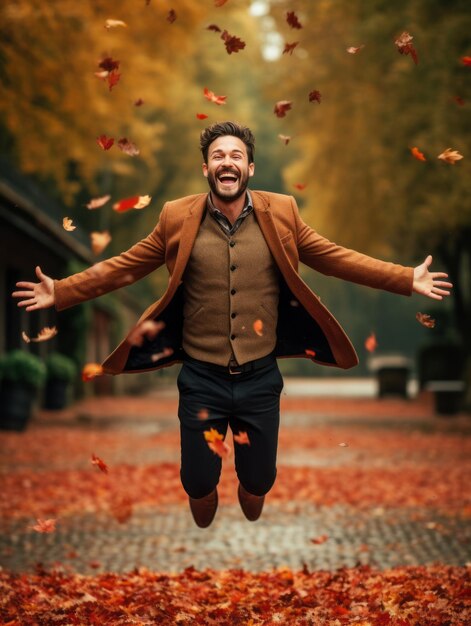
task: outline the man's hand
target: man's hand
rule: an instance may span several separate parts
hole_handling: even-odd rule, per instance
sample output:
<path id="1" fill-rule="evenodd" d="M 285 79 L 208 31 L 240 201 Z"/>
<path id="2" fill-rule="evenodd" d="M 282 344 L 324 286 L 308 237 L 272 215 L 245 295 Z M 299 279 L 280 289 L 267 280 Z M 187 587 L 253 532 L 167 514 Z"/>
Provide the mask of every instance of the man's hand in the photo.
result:
<path id="1" fill-rule="evenodd" d="M 448 274 L 441 272 L 429 272 L 429 268 L 432 262 L 432 256 L 428 255 L 422 264 L 414 268 L 413 291 L 433 299 L 442 300 L 444 296 L 450 295 L 450 292 L 442 288 L 450 289 L 453 285 L 448 282 L 444 282 L 438 279 L 444 278 L 448 278 Z"/>
<path id="2" fill-rule="evenodd" d="M 16 283 L 16 286 L 27 291 L 16 291 L 11 294 L 16 298 L 23 298 L 16 304 L 20 307 L 26 307 L 26 311 L 30 311 L 47 308 L 55 305 L 54 286 L 54 280 L 42 273 L 41 269 L 38 265 L 35 269 L 36 275 L 40 281 L 39 283 L 23 282 Z"/>

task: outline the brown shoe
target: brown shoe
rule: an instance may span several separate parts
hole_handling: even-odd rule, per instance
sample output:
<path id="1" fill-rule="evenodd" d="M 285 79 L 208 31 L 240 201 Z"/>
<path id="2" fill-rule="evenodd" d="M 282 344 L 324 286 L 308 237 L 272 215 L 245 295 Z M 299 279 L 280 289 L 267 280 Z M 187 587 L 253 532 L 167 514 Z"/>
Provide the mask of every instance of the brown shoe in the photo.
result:
<path id="1" fill-rule="evenodd" d="M 204 497 L 200 498 L 195 498 L 189 497 L 189 504 L 194 520 L 198 527 L 205 528 L 211 524 L 215 516 L 218 505 L 218 496 L 217 489 L 214 489 L 211 493 Z"/>
<path id="2" fill-rule="evenodd" d="M 238 493 L 238 497 L 241 508 L 246 518 L 250 521 L 256 521 L 261 515 L 264 503 L 265 496 L 258 496 L 251 494 L 244 489 L 239 482 Z"/>

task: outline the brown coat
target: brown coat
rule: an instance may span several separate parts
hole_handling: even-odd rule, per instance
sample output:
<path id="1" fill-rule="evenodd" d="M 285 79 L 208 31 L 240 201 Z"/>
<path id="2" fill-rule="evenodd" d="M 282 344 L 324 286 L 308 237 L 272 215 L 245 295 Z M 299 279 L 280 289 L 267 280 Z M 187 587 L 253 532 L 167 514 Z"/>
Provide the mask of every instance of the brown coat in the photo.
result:
<path id="1" fill-rule="evenodd" d="M 406 295 L 412 294 L 413 269 L 382 261 L 336 245 L 318 234 L 301 220 L 294 197 L 253 190 L 252 195 L 255 215 L 267 244 L 280 271 L 280 293 L 278 317 L 276 357 L 308 357 L 319 363 L 344 368 L 354 367 L 359 362 L 354 348 L 338 322 L 298 275 L 298 261 L 322 273 L 368 286 Z M 97 264 L 83 272 L 55 282 L 56 309 L 60 310 L 111 291 L 142 278 L 165 263 L 170 275 L 168 287 L 163 296 L 144 311 L 138 323 L 151 318 L 165 321 L 165 329 L 152 341 L 146 340 L 142 347 L 133 346 L 125 339 L 104 362 L 105 373 L 115 374 L 160 369 L 182 360 L 181 338 L 182 328 L 182 278 L 204 211 L 207 194 L 199 194 L 165 203 L 158 224 L 149 236 L 122 254 Z M 154 363 L 151 357 L 165 348 L 172 348 L 173 354 Z M 315 357 L 306 355 L 306 350 L 315 352 Z"/>

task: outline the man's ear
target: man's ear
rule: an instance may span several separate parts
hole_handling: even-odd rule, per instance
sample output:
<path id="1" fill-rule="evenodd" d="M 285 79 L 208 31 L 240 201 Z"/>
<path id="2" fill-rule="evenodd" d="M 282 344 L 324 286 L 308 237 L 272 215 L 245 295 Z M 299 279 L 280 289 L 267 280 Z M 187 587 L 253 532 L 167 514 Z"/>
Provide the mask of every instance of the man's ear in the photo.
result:
<path id="1" fill-rule="evenodd" d="M 249 177 L 252 177 L 254 175 L 255 169 L 255 163 L 253 162 L 251 163 L 249 163 Z"/>
<path id="2" fill-rule="evenodd" d="M 207 163 L 203 162 L 202 167 L 203 174 L 206 178 L 208 175 L 208 168 Z"/>

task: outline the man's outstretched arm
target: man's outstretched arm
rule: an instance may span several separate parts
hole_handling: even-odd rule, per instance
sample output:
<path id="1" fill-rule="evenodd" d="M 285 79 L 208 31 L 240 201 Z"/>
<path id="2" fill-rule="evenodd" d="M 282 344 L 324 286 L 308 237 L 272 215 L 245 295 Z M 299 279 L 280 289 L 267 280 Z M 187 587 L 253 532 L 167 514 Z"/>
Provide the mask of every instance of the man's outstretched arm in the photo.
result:
<path id="1" fill-rule="evenodd" d="M 448 278 L 448 274 L 441 272 L 429 272 L 429 268 L 433 260 L 431 255 L 428 255 L 423 263 L 414 268 L 413 285 L 413 291 L 417 293 L 436 300 L 442 300 L 444 295 L 445 296 L 451 295 L 449 290 L 453 287 L 452 283 L 440 280 L 443 278 Z"/>
<path id="2" fill-rule="evenodd" d="M 36 283 L 23 281 L 15 284 L 22 290 L 13 292 L 12 296 L 16 298 L 22 298 L 17 303 L 19 307 L 26 307 L 26 311 L 31 311 L 41 309 L 49 308 L 55 305 L 54 280 L 50 277 L 44 274 L 38 265 L 34 270 L 40 282 Z"/>

